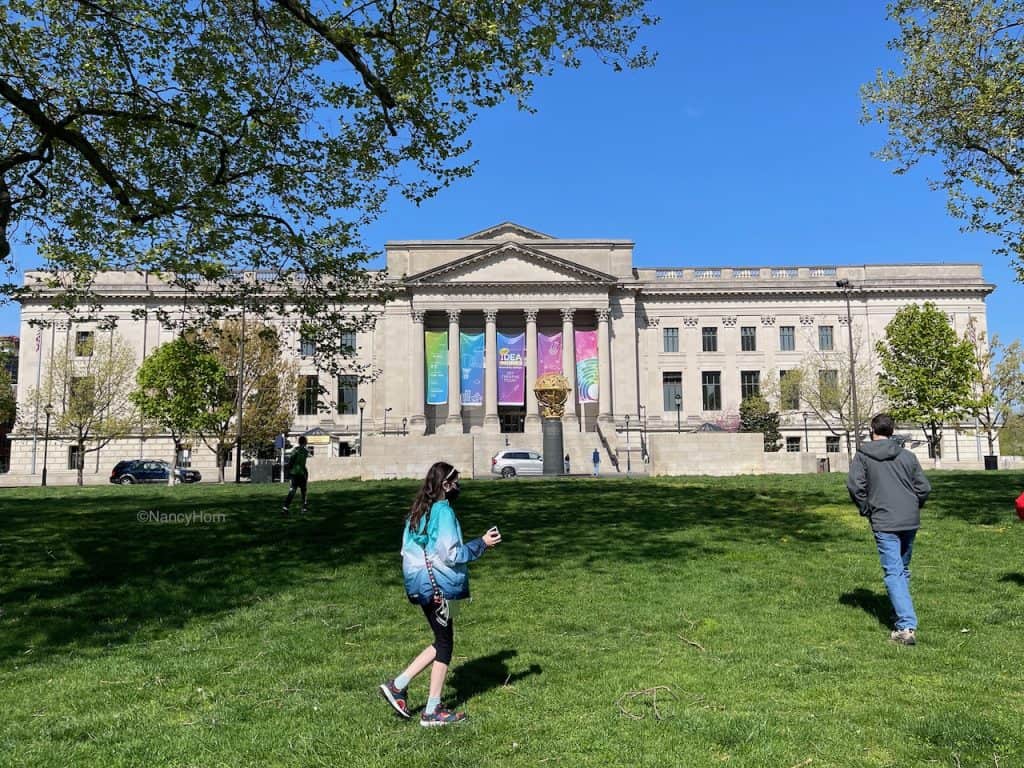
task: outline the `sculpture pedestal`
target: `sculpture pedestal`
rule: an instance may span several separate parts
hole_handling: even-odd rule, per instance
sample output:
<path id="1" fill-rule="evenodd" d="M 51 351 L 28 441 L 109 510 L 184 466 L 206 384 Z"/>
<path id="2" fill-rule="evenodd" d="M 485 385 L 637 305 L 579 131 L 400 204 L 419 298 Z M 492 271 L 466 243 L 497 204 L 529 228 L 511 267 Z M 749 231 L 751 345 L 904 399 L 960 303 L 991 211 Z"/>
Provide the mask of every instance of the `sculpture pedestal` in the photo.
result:
<path id="1" fill-rule="evenodd" d="M 563 426 L 560 418 L 544 418 L 542 426 L 543 440 L 543 475 L 564 475 L 564 461 Z"/>

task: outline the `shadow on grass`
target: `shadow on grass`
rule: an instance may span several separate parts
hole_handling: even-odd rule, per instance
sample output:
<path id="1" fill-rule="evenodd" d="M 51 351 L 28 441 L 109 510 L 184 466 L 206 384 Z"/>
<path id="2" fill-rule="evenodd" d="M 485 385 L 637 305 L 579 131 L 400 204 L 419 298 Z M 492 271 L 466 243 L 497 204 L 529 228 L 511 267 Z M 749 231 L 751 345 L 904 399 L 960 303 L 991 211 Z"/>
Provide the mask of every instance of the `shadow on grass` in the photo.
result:
<path id="1" fill-rule="evenodd" d="M 875 617 L 883 627 L 890 627 L 892 623 L 892 606 L 886 593 L 879 593 L 863 588 L 858 588 L 840 595 L 838 602 L 843 605 L 860 609 L 871 616 Z"/>
<path id="2" fill-rule="evenodd" d="M 1016 471 L 982 472 L 927 472 L 932 485 L 932 493 L 924 513 L 960 519 L 970 523 L 989 525 L 1006 522 L 1016 516 L 1014 501 L 1024 487 L 1024 473 Z"/>
<path id="3" fill-rule="evenodd" d="M 1019 586 L 1024 586 L 1024 573 L 1011 572 L 1004 575 L 1000 578 L 1000 582 L 1005 582 L 1017 584 Z"/>
<path id="4" fill-rule="evenodd" d="M 506 662 L 519 654 L 516 650 L 507 649 L 499 652 L 472 660 L 458 666 L 453 672 L 448 682 L 452 706 L 460 706 L 472 698 L 498 687 L 512 685 L 519 680 L 542 673 L 542 668 L 537 664 L 533 664 L 524 671 L 511 673 Z"/>
<path id="5" fill-rule="evenodd" d="M 18 657 L 21 663 L 37 663 L 51 653 L 151 640 L 198 618 L 229 612 L 319 579 L 340 565 L 373 561 L 382 585 L 400 599 L 401 579 L 398 551 L 403 518 L 418 485 L 412 481 L 313 483 L 310 488 L 311 515 L 293 520 L 279 518 L 283 486 L 227 486 L 4 489 L 0 534 L 0 661 Z M 799 478 L 695 478 L 687 480 L 573 481 L 525 483 L 467 482 L 457 508 L 467 540 L 497 523 L 504 534 L 501 557 L 488 557 L 486 567 L 502 575 L 536 571 L 539 579 L 557 561 L 600 573 L 611 562 L 672 562 L 695 556 L 713 558 L 737 544 L 756 544 L 785 535 L 813 544 L 849 535 L 814 509 L 824 504 L 846 504 L 841 477 L 811 476 Z M 150 512 L 171 516 L 204 515 L 190 524 L 152 522 Z"/>

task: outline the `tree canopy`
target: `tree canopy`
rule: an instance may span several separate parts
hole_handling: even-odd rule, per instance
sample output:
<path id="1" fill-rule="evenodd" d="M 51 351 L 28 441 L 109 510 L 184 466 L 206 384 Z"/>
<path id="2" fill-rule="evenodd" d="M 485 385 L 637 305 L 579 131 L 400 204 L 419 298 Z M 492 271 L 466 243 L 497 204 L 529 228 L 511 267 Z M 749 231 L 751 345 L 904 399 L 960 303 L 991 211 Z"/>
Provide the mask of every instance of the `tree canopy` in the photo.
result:
<path id="1" fill-rule="evenodd" d="M 1024 403 L 1024 353 L 1018 340 L 1004 345 L 996 334 L 987 340 L 985 332 L 978 330 L 976 318 L 972 318 L 963 337 L 971 344 L 973 350 L 977 398 L 973 411 L 980 431 L 986 435 L 989 455 L 993 455 L 998 434 L 1019 407 Z"/>
<path id="2" fill-rule="evenodd" d="M 111 442 L 128 434 L 137 420 L 137 412 L 131 398 L 132 382 L 136 361 L 131 346 L 122 338 L 111 331 L 92 335 L 84 342 L 69 341 L 57 349 L 38 389 L 33 388 L 27 393 L 26 404 L 36 404 L 33 408 L 23 410 L 25 419 L 32 417 L 34 425 L 44 422 L 42 413 L 47 405 L 52 406 L 51 435 L 64 437 L 77 447 L 77 484 L 84 485 L 84 455 L 98 451 Z"/>
<path id="3" fill-rule="evenodd" d="M 762 395 L 756 394 L 744 398 L 740 407 L 740 423 L 739 432 L 759 432 L 763 434 L 765 452 L 778 452 L 781 447 L 781 434 L 779 430 L 780 417 L 778 412 L 772 411 L 768 402 Z"/>
<path id="4" fill-rule="evenodd" d="M 87 304 L 89 281 L 97 270 L 140 270 L 163 276 L 191 291 L 204 290 L 204 304 L 244 304 L 252 311 L 301 313 L 320 329 L 317 352 L 328 359 L 341 354 L 340 336 L 353 328 L 340 305 L 363 302 L 379 286 L 362 268 L 368 255 L 361 239 L 362 227 L 379 215 L 390 190 L 418 203 L 472 170 L 467 133 L 479 112 L 512 98 L 526 109 L 534 84 L 560 64 L 578 68 L 586 51 L 615 68 L 646 68 L 653 58 L 636 40 L 642 27 L 657 22 L 644 11 L 647 0 L 519 0 L 508 2 L 241 0 L 195 3 L 172 0 L 9 0 L 0 21 L 0 266 L 13 270 L 12 241 L 37 245 L 68 305 Z M 9 282 L 5 295 L 20 290 Z"/>
<path id="5" fill-rule="evenodd" d="M 131 397 L 145 418 L 156 423 L 171 435 L 176 448 L 186 436 L 214 430 L 218 414 L 232 406 L 233 394 L 225 369 L 203 344 L 184 335 L 161 346 L 145 358 L 136 375 L 137 387 Z M 173 483 L 178 451 L 174 449 L 168 483 Z"/>
<path id="6" fill-rule="evenodd" d="M 946 315 L 929 301 L 922 305 L 912 304 L 901 308 L 887 326 L 885 340 L 876 344 L 882 368 L 879 379 L 882 392 L 888 401 L 891 415 L 898 421 L 918 423 L 924 430 L 934 456 L 941 457 L 941 428 L 952 420 L 958 420 L 976 408 L 978 403 L 976 356 L 970 340 L 958 338 Z"/>
<path id="7" fill-rule="evenodd" d="M 1024 279 L 1024 23 L 1024 0 L 897 0 L 889 5 L 888 16 L 899 25 L 900 33 L 889 46 L 901 54 L 901 71 L 879 71 L 875 80 L 862 88 L 865 120 L 887 124 L 889 140 L 878 156 L 896 163 L 896 173 L 903 173 L 921 161 L 934 158 L 941 166 L 942 176 L 931 181 L 932 187 L 947 192 L 950 213 L 963 220 L 965 229 L 992 233 L 1002 239 L 998 252 L 1011 255 L 1019 280 Z"/>

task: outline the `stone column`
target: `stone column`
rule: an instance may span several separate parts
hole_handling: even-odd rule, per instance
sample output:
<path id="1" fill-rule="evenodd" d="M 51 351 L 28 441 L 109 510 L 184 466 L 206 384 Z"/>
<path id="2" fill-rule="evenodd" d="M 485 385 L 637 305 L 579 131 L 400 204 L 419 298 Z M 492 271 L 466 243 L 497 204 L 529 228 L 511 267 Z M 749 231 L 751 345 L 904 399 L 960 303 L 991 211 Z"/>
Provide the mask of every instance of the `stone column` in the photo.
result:
<path id="1" fill-rule="evenodd" d="M 611 369 L 609 319 L 609 308 L 602 308 L 597 310 L 598 326 L 598 364 L 599 368 L 598 415 L 599 422 L 610 424 L 613 420 L 611 409 Z"/>
<path id="2" fill-rule="evenodd" d="M 525 312 L 526 330 L 526 391 L 525 398 L 526 408 L 525 431 L 536 432 L 540 430 L 540 420 L 534 386 L 538 377 L 537 317 L 539 311 L 528 308 Z"/>
<path id="3" fill-rule="evenodd" d="M 495 434 L 500 433 L 500 423 L 498 415 L 498 396 L 497 353 L 496 310 L 485 310 L 485 394 L 484 403 L 485 407 L 483 432 Z"/>
<path id="4" fill-rule="evenodd" d="M 578 429 L 579 419 L 576 413 L 576 399 L 574 337 L 574 327 L 573 318 L 575 310 L 571 308 L 561 310 L 563 324 L 562 329 L 562 373 L 568 381 L 569 390 L 565 404 L 565 413 L 562 420 L 565 424 Z"/>
<path id="5" fill-rule="evenodd" d="M 426 431 L 425 408 L 425 362 L 424 311 L 412 311 L 412 336 L 410 346 L 411 351 L 410 370 L 410 414 L 409 429 L 411 433 L 423 435 Z"/>
<path id="6" fill-rule="evenodd" d="M 461 434 L 463 430 L 463 422 L 461 412 L 461 376 L 460 353 L 460 327 L 459 323 L 460 309 L 448 309 L 448 316 L 449 321 L 448 332 L 448 412 L 443 431 L 447 434 Z"/>

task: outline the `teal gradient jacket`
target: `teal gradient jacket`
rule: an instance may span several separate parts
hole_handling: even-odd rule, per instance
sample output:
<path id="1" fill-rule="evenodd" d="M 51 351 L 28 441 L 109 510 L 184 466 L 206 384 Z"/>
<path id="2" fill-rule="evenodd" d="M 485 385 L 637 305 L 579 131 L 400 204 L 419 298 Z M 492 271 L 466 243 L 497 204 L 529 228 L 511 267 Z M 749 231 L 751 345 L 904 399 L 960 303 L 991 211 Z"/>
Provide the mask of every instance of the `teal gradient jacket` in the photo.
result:
<path id="1" fill-rule="evenodd" d="M 454 600 L 469 598 L 469 586 L 468 563 L 479 558 L 487 548 L 482 537 L 463 544 L 461 528 L 454 512 L 447 500 L 440 500 L 433 504 L 428 514 L 421 518 L 415 531 L 411 530 L 407 520 L 404 532 L 401 552 L 402 556 L 404 587 L 410 602 L 422 605 L 432 602 L 434 592 L 427 569 L 427 557 L 433 570 L 435 580 L 445 599 Z"/>

